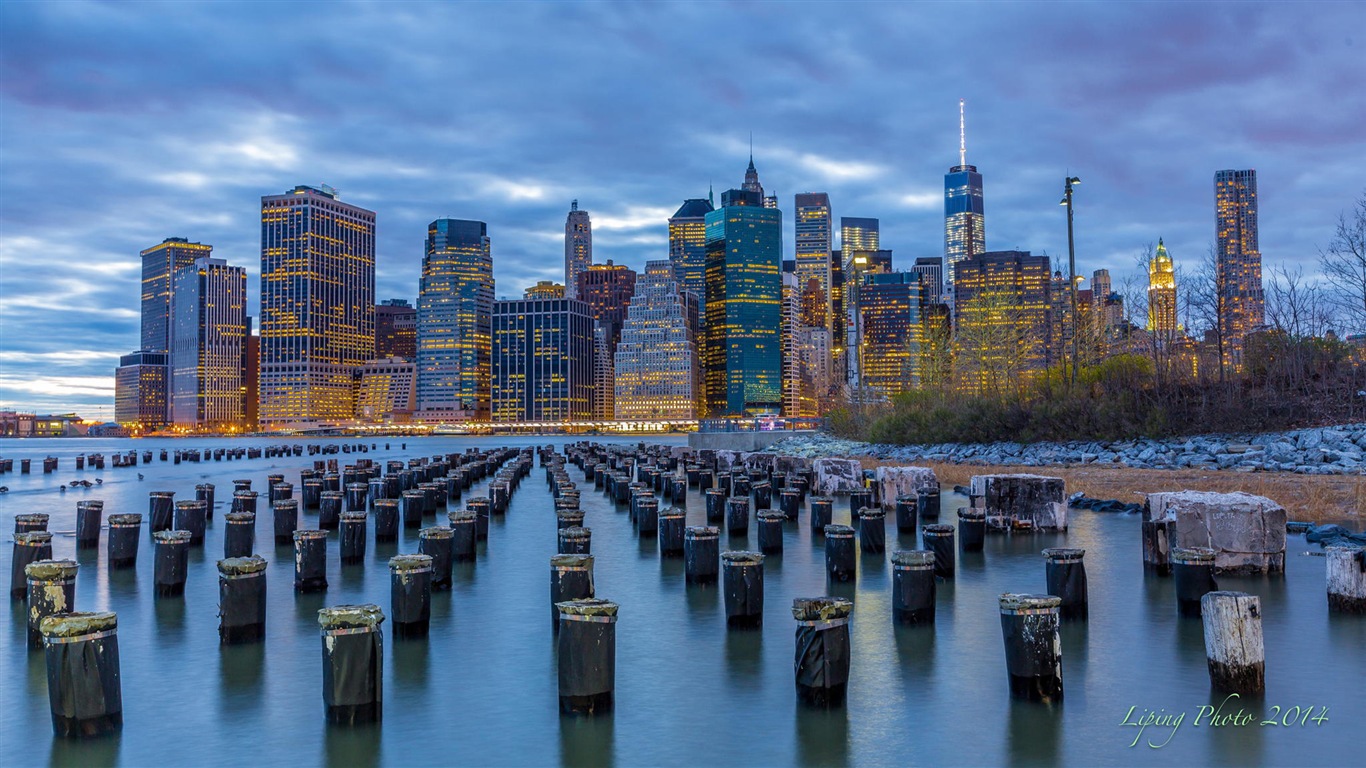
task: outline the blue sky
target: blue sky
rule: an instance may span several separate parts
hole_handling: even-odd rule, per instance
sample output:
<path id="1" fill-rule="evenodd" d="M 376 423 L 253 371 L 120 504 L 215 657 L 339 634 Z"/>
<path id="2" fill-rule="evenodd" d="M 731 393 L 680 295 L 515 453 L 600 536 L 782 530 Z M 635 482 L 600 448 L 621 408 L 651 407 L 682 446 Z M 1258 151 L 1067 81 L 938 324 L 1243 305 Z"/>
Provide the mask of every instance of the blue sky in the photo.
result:
<path id="1" fill-rule="evenodd" d="M 344 199 L 377 211 L 378 297 L 415 297 L 426 223 L 442 215 L 483 220 L 490 226 L 498 295 L 515 295 L 538 279 L 562 279 L 563 223 L 572 198 L 593 215 L 595 258 L 637 266 L 667 255 L 666 219 L 684 199 L 740 185 L 753 132 L 755 161 L 766 189 L 780 195 L 790 256 L 792 194 L 830 192 L 835 216 L 877 216 L 898 268 L 942 252 L 942 177 L 957 160 L 957 100 L 968 100 L 968 158 L 985 176 L 987 246 L 1067 255 L 1065 216 L 1057 204 L 1066 174 L 1081 176 L 1076 212 L 1079 272 L 1108 267 L 1119 284 L 1141 247 L 1163 237 L 1177 264 L 1199 260 L 1214 238 L 1212 177 L 1218 168 L 1258 169 L 1262 247 L 1266 264 L 1302 264 L 1311 272 L 1337 217 L 1366 186 L 1366 3 L 998 3 L 374 4 L 5 2 L 0 11 L 0 407 L 112 416 L 113 368 L 138 342 L 138 251 L 173 235 L 213 244 L 216 256 L 247 267 L 253 303 L 259 266 L 259 198 L 304 183 L 333 185 Z"/>

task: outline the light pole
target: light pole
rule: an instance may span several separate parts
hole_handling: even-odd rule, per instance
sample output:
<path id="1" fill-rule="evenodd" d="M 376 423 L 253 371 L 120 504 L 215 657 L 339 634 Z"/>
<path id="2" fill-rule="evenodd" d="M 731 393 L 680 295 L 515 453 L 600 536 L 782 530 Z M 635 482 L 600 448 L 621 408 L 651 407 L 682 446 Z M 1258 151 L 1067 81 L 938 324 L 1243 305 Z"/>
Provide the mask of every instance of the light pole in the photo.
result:
<path id="1" fill-rule="evenodd" d="M 1077 296 L 1075 253 L 1073 223 L 1073 208 L 1072 199 L 1074 186 L 1080 184 L 1080 178 L 1068 176 L 1065 181 L 1065 195 L 1060 204 L 1066 206 L 1069 255 L 1069 268 L 1068 279 L 1070 291 L 1071 309 L 1071 367 L 1070 384 L 1074 388 L 1076 384 L 1078 373 L 1078 338 L 1079 324 Z"/>

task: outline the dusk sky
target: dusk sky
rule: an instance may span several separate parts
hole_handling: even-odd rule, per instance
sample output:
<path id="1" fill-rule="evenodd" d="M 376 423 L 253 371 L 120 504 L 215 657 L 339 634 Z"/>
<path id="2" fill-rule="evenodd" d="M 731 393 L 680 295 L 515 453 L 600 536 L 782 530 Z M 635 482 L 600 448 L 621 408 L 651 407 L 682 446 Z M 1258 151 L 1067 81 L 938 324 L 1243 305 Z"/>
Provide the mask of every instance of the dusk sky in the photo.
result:
<path id="1" fill-rule="evenodd" d="M 1366 3 L 893 3 L 479 4 L 159 3 L 4 2 L 0 11 L 0 407 L 112 418 L 114 368 L 138 343 L 140 251 L 173 235 L 214 245 L 214 255 L 247 268 L 253 316 L 257 315 L 260 197 L 302 184 L 334 186 L 344 200 L 377 211 L 377 298 L 415 298 L 427 223 L 443 215 L 488 222 L 498 296 L 515 296 L 538 279 L 563 280 L 563 225 L 572 199 L 592 214 L 595 258 L 636 266 L 667 257 L 667 219 L 684 199 L 740 186 L 753 134 L 755 165 L 784 212 L 785 254 L 791 257 L 793 194 L 828 191 L 835 216 L 877 216 L 898 269 L 943 250 L 943 175 L 958 159 L 958 98 L 967 102 L 967 157 L 984 175 L 987 248 L 1068 254 L 1062 180 L 1075 174 L 1078 272 L 1109 267 L 1118 286 L 1143 246 L 1163 238 L 1177 264 L 1193 266 L 1214 240 L 1213 174 L 1228 167 L 1258 170 L 1261 249 L 1267 266 L 1298 263 L 1311 272 L 1340 212 L 1366 191 Z"/>

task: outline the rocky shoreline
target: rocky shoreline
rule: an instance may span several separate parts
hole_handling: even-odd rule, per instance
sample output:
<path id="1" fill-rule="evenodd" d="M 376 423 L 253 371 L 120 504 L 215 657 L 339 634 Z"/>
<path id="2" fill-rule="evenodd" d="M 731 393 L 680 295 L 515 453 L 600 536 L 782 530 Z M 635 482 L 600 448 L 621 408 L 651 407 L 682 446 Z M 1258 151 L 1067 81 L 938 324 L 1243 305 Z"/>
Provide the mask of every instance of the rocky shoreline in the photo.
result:
<path id="1" fill-rule="evenodd" d="M 1160 440 L 1096 441 L 1021 443 L 908 445 L 874 444 L 836 438 L 825 434 L 788 438 L 773 445 L 766 451 L 800 457 L 846 456 L 898 461 L 925 461 L 998 466 L 1118 466 L 1148 469 L 1199 469 L 1243 472 L 1274 471 L 1311 475 L 1366 475 L 1366 423 L 1330 427 L 1251 435 L 1210 435 Z"/>

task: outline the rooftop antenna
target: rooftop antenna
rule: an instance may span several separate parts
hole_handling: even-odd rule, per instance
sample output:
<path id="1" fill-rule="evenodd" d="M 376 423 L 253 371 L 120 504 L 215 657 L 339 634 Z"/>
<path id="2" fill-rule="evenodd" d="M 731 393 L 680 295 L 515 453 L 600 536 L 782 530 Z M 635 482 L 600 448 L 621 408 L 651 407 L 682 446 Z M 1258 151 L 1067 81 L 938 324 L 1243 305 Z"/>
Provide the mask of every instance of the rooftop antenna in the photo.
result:
<path id="1" fill-rule="evenodd" d="M 750 133 L 749 142 L 750 146 L 749 153 L 750 164 L 752 165 L 753 159 L 753 133 L 751 129 Z"/>
<path id="2" fill-rule="evenodd" d="M 578 211 L 578 203 L 577 199 L 573 199 L 571 203 L 571 211 Z"/>
<path id="3" fill-rule="evenodd" d="M 966 166 L 965 130 L 964 99 L 960 98 L 960 166 Z"/>

